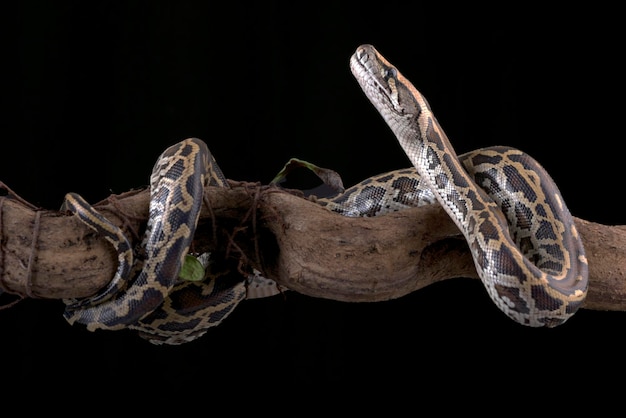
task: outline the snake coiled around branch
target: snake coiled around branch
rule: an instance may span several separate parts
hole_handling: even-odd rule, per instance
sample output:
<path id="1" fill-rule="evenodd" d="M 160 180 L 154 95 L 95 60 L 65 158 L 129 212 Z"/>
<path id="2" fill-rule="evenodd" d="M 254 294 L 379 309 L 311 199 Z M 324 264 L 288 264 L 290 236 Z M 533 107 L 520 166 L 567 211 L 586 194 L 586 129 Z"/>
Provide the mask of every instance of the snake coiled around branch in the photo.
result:
<path id="1" fill-rule="evenodd" d="M 530 159 L 522 154 L 517 156 L 510 162 L 502 162 L 502 157 L 497 155 L 476 161 L 491 167 L 491 177 L 500 178 L 505 186 L 491 186 L 492 180 L 484 180 L 481 188 L 463 166 L 425 99 L 413 85 L 371 45 L 361 45 L 351 57 L 350 67 L 361 88 L 389 126 L 423 181 L 459 228 L 467 240 L 479 275 L 492 300 L 507 315 L 523 325 L 552 327 L 563 323 L 577 311 L 584 301 L 588 287 L 588 266 L 582 242 L 572 217 L 557 187 L 546 171 L 533 162 L 524 182 L 516 180 L 519 168 L 524 169 Z"/>
<path id="2" fill-rule="evenodd" d="M 406 78 L 370 45 L 361 45 L 351 57 L 350 68 L 362 89 L 394 133 L 414 167 L 385 173 L 365 180 L 336 196 L 316 199 L 319 204 L 344 216 L 376 216 L 414 206 L 437 204 L 442 206 L 465 236 L 481 279 L 492 300 L 506 315 L 523 325 L 552 327 L 566 322 L 584 302 L 588 285 L 588 269 L 584 249 L 573 220 L 556 185 L 540 164 L 522 151 L 504 146 L 487 147 L 458 157 L 423 96 Z M 133 249 L 121 231 L 75 193 L 67 193 L 64 208 L 107 239 L 118 251 L 118 270 L 110 284 L 91 298 L 66 301 L 65 317 L 71 323 L 82 323 L 90 330 L 127 328 L 137 330 L 140 336 L 156 344 L 179 344 L 194 340 L 222 322 L 246 296 L 247 278 L 242 276 L 208 277 L 199 283 L 179 280 L 179 271 L 195 234 L 205 184 L 229 188 L 227 181 L 205 143 L 194 137 L 173 145 L 163 152 L 156 163 L 151 176 L 150 217 L 140 249 Z"/>

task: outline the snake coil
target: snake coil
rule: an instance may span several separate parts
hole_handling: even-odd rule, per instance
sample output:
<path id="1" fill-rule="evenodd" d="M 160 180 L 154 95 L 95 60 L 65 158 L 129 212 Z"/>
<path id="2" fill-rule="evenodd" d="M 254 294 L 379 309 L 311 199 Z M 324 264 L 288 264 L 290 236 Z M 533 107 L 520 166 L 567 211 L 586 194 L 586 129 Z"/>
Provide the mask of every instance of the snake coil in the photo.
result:
<path id="1" fill-rule="evenodd" d="M 588 285 L 588 267 L 581 239 L 557 186 L 539 163 L 526 154 L 514 148 L 498 146 L 481 149 L 457 156 L 425 99 L 412 84 L 371 45 L 361 45 L 350 59 L 350 67 L 361 88 L 392 130 L 414 167 L 385 173 L 365 180 L 337 196 L 317 199 L 319 204 L 344 216 L 375 216 L 413 206 L 440 204 L 460 229 L 468 242 L 479 275 L 492 300 L 506 315 L 523 325 L 552 327 L 567 321 L 584 302 Z M 109 285 L 90 298 L 66 301 L 65 317 L 69 322 L 85 324 L 89 330 L 130 328 L 138 331 L 140 336 L 156 344 L 179 344 L 194 340 L 225 319 L 246 296 L 246 280 L 240 277 L 208 279 L 203 282 L 186 282 L 178 280 L 178 274 L 194 235 L 206 185 L 229 187 L 227 181 L 205 143 L 193 137 L 170 147 L 162 153 L 154 167 L 150 183 L 151 194 L 149 219 L 139 255 L 135 254 L 124 234 L 74 192 L 66 195 L 64 208 L 109 241 L 118 251 L 118 270 Z"/>

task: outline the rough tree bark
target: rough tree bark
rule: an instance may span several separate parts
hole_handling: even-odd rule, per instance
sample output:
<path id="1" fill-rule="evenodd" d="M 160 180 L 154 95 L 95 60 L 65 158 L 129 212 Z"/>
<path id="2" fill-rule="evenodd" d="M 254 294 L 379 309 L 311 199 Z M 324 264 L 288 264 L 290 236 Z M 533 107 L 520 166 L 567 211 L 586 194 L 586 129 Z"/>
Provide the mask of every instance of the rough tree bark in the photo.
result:
<path id="1" fill-rule="evenodd" d="M 441 280 L 458 277 L 477 278 L 472 259 L 459 231 L 439 206 L 425 206 L 374 218 L 347 218 L 330 212 L 311 201 L 277 188 L 241 183 L 230 189 L 210 187 L 206 188 L 207 204 L 203 209 L 193 247 L 196 252 L 211 251 L 216 260 L 254 267 L 270 278 L 290 289 L 311 296 L 351 302 L 382 301 L 397 298 Z M 89 296 L 109 282 L 117 266 L 117 256 L 112 246 L 74 217 L 61 212 L 38 209 L 22 200 L 4 185 L 0 185 L 5 194 L 0 199 L 0 287 L 11 293 L 32 297 L 57 299 Z M 590 269 L 590 286 L 584 309 L 626 311 L 626 226 L 608 226 L 575 218 L 577 227 L 583 238 Z M 145 189 L 113 196 L 95 205 L 101 213 L 123 229 L 136 245 L 147 220 L 149 195 Z"/>

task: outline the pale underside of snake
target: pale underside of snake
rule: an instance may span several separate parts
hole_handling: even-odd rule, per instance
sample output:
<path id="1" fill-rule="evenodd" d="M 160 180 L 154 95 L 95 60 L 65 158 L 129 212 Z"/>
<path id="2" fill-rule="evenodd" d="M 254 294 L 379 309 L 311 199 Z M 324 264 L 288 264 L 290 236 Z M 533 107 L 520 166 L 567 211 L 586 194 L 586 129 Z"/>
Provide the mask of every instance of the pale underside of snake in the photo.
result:
<path id="1" fill-rule="evenodd" d="M 503 146 L 480 149 L 457 157 L 422 94 L 370 45 L 361 45 L 351 58 L 350 67 L 362 89 L 393 131 L 414 167 L 382 174 L 365 180 L 337 196 L 317 199 L 319 204 L 344 216 L 376 216 L 414 206 L 441 204 L 467 239 L 478 272 L 489 295 L 497 306 L 512 319 L 524 325 L 553 327 L 566 321 L 581 306 L 587 291 L 587 265 L 583 247 L 572 218 L 554 182 L 538 162 L 519 150 Z M 137 330 L 140 336 L 155 344 L 179 344 L 194 340 L 225 319 L 242 300 L 253 297 L 250 288 L 256 280 L 275 286 L 272 281 L 238 276 L 210 277 L 201 282 L 180 281 L 178 274 L 193 237 L 203 199 L 202 190 L 206 184 L 230 187 L 207 147 L 201 140 L 190 138 L 167 149 L 158 159 L 151 177 L 150 217 L 140 249 L 135 255 L 125 235 L 78 195 L 69 192 L 64 207 L 105 238 L 118 250 L 119 269 L 110 284 L 92 297 L 78 300 L 66 300 L 65 318 L 71 323 L 84 323 L 89 330 L 127 328 Z"/>

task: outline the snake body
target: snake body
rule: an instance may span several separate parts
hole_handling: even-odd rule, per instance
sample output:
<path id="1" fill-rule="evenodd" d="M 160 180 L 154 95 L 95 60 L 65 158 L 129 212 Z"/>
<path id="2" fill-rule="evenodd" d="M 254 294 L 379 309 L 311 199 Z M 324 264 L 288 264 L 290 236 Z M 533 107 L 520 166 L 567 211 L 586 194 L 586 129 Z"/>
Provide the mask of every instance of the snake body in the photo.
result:
<path id="1" fill-rule="evenodd" d="M 241 281 L 214 280 L 198 285 L 193 282 L 181 282 L 178 278 L 180 269 L 189 250 L 197 224 L 203 200 L 204 187 L 208 185 L 227 187 L 226 179 L 203 141 L 191 137 L 168 148 L 159 157 L 153 169 L 150 180 L 150 200 L 149 217 L 141 247 L 140 259 L 133 263 L 133 252 L 123 234 L 77 194 L 71 192 L 65 196 L 64 208 L 76 215 L 86 225 L 109 238 L 118 252 L 118 269 L 111 285 L 91 298 L 67 301 L 64 315 L 69 324 L 78 323 L 86 324 L 88 330 L 105 329 L 113 330 L 125 328 L 138 330 L 141 336 L 155 343 L 179 344 L 195 338 L 199 331 L 198 322 L 208 321 L 216 324 L 227 316 L 245 296 L 245 287 Z M 198 315 L 198 310 L 211 310 L 210 315 Z M 181 316 L 185 316 L 184 327 L 179 326 Z M 130 274 L 131 270 L 139 272 L 133 278 Z"/>
<path id="2" fill-rule="evenodd" d="M 336 196 L 316 199 L 319 204 L 344 216 L 376 216 L 414 206 L 440 203 L 456 224 L 468 242 L 477 270 L 488 293 L 496 305 L 512 319 L 524 325 L 553 327 L 566 321 L 582 304 L 586 295 L 588 269 L 583 246 L 573 220 L 556 185 L 537 161 L 517 149 L 499 146 L 481 149 L 457 156 L 422 94 L 370 45 L 361 45 L 351 57 L 350 67 L 362 89 L 394 133 L 414 167 L 393 171 L 369 178 Z M 90 298 L 66 300 L 65 318 L 71 323 L 84 323 L 89 330 L 130 328 L 138 331 L 140 336 L 155 344 L 181 344 L 195 339 L 223 321 L 247 295 L 246 281 L 239 276 L 209 277 L 201 282 L 180 281 L 177 276 L 193 238 L 206 185 L 229 187 L 225 177 L 204 142 L 191 137 L 170 147 L 162 153 L 154 167 L 150 181 L 150 215 L 140 250 L 135 254 L 121 231 L 75 193 L 66 194 L 64 207 L 86 225 L 106 238 L 118 251 L 118 270 L 108 286 Z"/>
<path id="3" fill-rule="evenodd" d="M 524 325 L 552 327 L 561 324 L 574 314 L 584 301 L 588 285 L 588 267 L 582 242 L 571 216 L 557 187 L 543 169 L 521 183 L 511 180 L 518 166 L 524 166 L 530 159 L 522 154 L 512 159 L 516 164 L 502 163 L 499 155 L 478 158 L 495 170 L 494 175 L 505 179 L 508 185 L 505 189 L 510 196 L 494 200 L 479 186 L 463 166 L 425 99 L 413 85 L 371 45 L 361 45 L 350 58 L 350 68 L 361 88 L 391 129 L 424 183 L 463 233 L 469 245 L 477 271 L 492 300 L 507 316 Z M 514 224 L 509 225 L 503 212 L 514 214 Z"/>
<path id="4" fill-rule="evenodd" d="M 102 303 L 117 294 L 126 287 L 134 261 L 134 256 L 131 245 L 124 233 L 115 225 L 97 211 L 79 195 L 75 193 L 67 193 L 60 211 L 68 211 L 78 214 L 81 221 L 104 238 L 115 247 L 118 255 L 118 267 L 114 277 L 107 286 L 95 295 L 89 298 L 79 299 L 66 299 L 65 302 L 67 306 L 66 313 L 72 312 L 76 312 L 88 306 L 95 306 Z"/>

